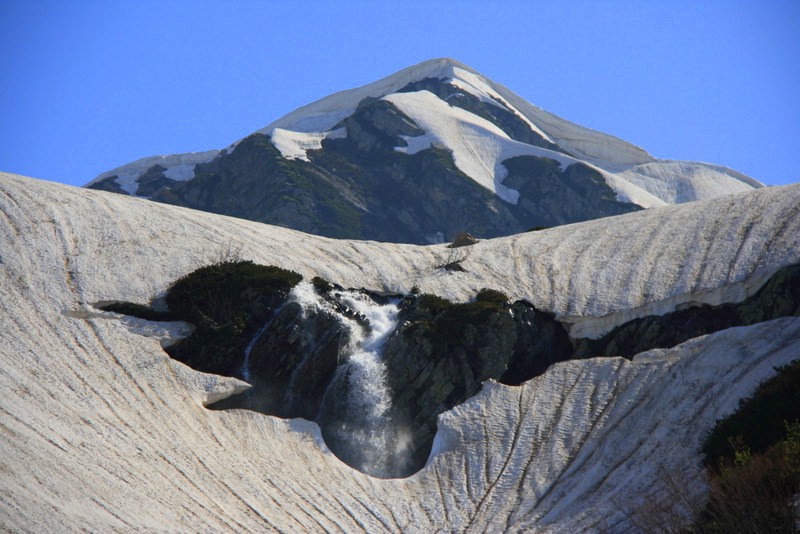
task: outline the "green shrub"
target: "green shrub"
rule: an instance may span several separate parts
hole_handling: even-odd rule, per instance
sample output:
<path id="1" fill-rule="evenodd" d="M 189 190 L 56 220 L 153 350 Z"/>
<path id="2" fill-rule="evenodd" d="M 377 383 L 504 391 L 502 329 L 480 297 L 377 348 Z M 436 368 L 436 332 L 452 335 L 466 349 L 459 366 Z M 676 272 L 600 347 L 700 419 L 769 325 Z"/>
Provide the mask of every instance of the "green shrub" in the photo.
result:
<path id="1" fill-rule="evenodd" d="M 225 260 L 200 268 L 182 277 L 171 286 L 165 298 L 169 312 L 160 312 L 139 304 L 123 302 L 107 304 L 103 309 L 151 320 L 183 320 L 194 324 L 196 328 L 191 336 L 165 349 L 172 357 L 202 371 L 235 376 L 241 367 L 244 348 L 254 333 L 286 299 L 291 288 L 302 280 L 301 275 L 278 267 L 257 265 L 249 261 Z"/>
<path id="2" fill-rule="evenodd" d="M 786 436 L 786 423 L 800 419 L 800 359 L 790 364 L 777 369 L 778 373 L 772 378 L 760 385 L 752 397 L 741 402 L 737 411 L 725 419 L 718 421 L 703 445 L 703 451 L 707 463 L 713 470 L 722 458 L 729 464 L 734 461 L 735 452 L 731 439 L 741 439 L 741 444 L 746 446 L 754 453 L 762 453 Z"/>
<path id="3" fill-rule="evenodd" d="M 709 486 L 709 501 L 696 523 L 696 530 L 700 532 L 725 534 L 730 532 L 758 534 L 764 532 L 792 532 L 793 514 L 789 505 L 790 499 L 800 488 L 800 477 L 790 453 L 800 447 L 800 441 L 796 436 L 779 442 L 762 453 L 752 455 L 746 448 L 737 452 L 733 463 L 722 462 L 718 467 L 718 473 L 711 476 Z"/>
<path id="4" fill-rule="evenodd" d="M 167 293 L 166 301 L 170 311 L 191 321 L 198 321 L 210 320 L 216 323 L 223 323 L 231 321 L 244 312 L 244 308 L 279 295 L 285 298 L 289 290 L 302 280 L 302 276 L 294 272 L 272 266 L 258 265 L 250 261 L 234 261 L 219 263 L 200 268 L 186 275 L 173 284 Z"/>
<path id="5" fill-rule="evenodd" d="M 800 491 L 800 360 L 778 369 L 777 375 L 761 384 L 751 398 L 741 402 L 738 410 L 728 418 L 718 421 L 702 448 L 709 473 L 709 501 L 695 522 L 694 530 L 698 532 L 718 533 L 737 532 L 742 533 L 793 532 L 793 515 L 789 504 L 791 496 Z"/>
<path id="6" fill-rule="evenodd" d="M 487 304 L 494 304 L 499 306 L 503 306 L 507 304 L 509 299 L 505 294 L 500 291 L 488 288 L 484 288 L 478 292 L 475 298 L 476 302 L 486 303 Z"/>
<path id="7" fill-rule="evenodd" d="M 499 291 L 491 289 L 483 289 L 477 293 L 473 302 L 461 303 L 453 303 L 446 299 L 435 295 L 425 294 L 419 295 L 413 303 L 416 310 L 414 320 L 417 324 L 418 328 L 422 328 L 437 346 L 437 350 L 447 352 L 454 346 L 460 346 L 464 344 L 464 333 L 471 328 L 482 328 L 497 316 L 506 314 L 508 299 L 506 295 Z M 406 334 L 410 336 L 419 334 L 414 329 L 406 330 Z"/>
<path id="8" fill-rule="evenodd" d="M 422 294 L 417 297 L 416 304 L 419 309 L 434 315 L 442 312 L 452 307 L 453 305 L 450 301 L 436 295 L 428 294 Z"/>
<path id="9" fill-rule="evenodd" d="M 312 284 L 319 295 L 323 295 L 328 293 L 334 289 L 333 285 L 326 280 L 316 275 L 312 280 Z"/>

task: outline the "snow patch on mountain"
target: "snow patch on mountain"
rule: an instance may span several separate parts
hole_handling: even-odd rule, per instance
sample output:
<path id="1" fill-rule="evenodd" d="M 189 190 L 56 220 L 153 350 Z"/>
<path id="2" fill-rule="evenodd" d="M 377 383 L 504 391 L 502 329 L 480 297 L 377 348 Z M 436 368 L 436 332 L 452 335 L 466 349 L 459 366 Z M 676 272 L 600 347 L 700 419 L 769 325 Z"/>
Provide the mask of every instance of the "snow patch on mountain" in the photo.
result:
<path id="1" fill-rule="evenodd" d="M 338 92 L 299 108 L 261 129 L 257 132 L 269 135 L 273 129 L 278 128 L 300 132 L 317 132 L 330 130 L 343 119 L 355 112 L 359 103 L 366 98 L 380 98 L 398 91 L 409 84 L 427 78 L 441 78 L 450 79 L 454 78 L 454 67 L 466 73 L 476 73 L 466 66 L 450 59 L 441 58 L 423 62 L 401 70 L 391 75 L 361 87 Z M 466 80 L 465 86 L 473 87 Z"/>
<path id="2" fill-rule="evenodd" d="M 614 136 L 582 126 L 557 116 L 528 102 L 500 84 L 492 82 L 492 86 L 502 98 L 517 110 L 532 123 L 537 125 L 540 130 L 546 133 L 549 139 L 576 157 L 595 164 L 611 172 L 617 172 L 630 166 L 655 160 L 652 156 L 641 148 Z"/>
<path id="3" fill-rule="evenodd" d="M 192 179 L 195 174 L 194 172 L 196 163 L 189 164 L 183 163 L 172 167 L 167 168 L 163 173 L 166 177 L 178 181 L 186 181 Z"/>
<path id="4" fill-rule="evenodd" d="M 444 147 L 451 151 L 457 167 L 481 186 L 493 192 L 509 203 L 516 204 L 519 197 L 518 191 L 503 186 L 502 182 L 507 173 L 501 162 L 505 147 L 512 145 L 529 146 L 512 140 L 499 128 L 490 122 L 464 110 L 451 106 L 428 91 L 420 91 L 412 93 L 396 93 L 383 98 L 396 106 L 426 132 L 424 136 L 410 137 L 404 136 L 404 140 L 410 145 L 406 147 L 396 147 L 397 151 L 413 154 L 436 144 Z"/>
<path id="5" fill-rule="evenodd" d="M 688 202 L 701 198 L 710 198 L 726 194 L 749 191 L 764 186 L 760 182 L 725 167 L 700 162 L 657 160 L 636 165 L 619 173 L 620 177 L 671 204 Z"/>
<path id="6" fill-rule="evenodd" d="M 185 181 L 194 177 L 194 169 L 197 164 L 206 163 L 212 160 L 219 154 L 221 150 L 210 150 L 203 152 L 196 152 L 180 154 L 155 156 L 142 158 L 131 163 L 106 171 L 85 185 L 88 186 L 115 175 L 117 176 L 116 181 L 124 191 L 131 195 L 135 196 L 139 185 L 136 180 L 153 166 L 158 165 L 165 168 L 164 175 L 176 181 Z"/>
<path id="7" fill-rule="evenodd" d="M 608 186 L 615 192 L 617 201 L 629 202 L 645 208 L 650 208 L 668 205 L 669 204 L 659 197 L 645 190 L 613 173 L 607 171 L 590 163 L 580 162 L 597 170 L 603 177 Z"/>
<path id="8" fill-rule="evenodd" d="M 310 161 L 308 157 L 308 150 L 318 150 L 322 148 L 322 141 L 326 139 L 334 139 L 346 137 L 346 128 L 341 128 L 324 132 L 300 132 L 287 130 L 280 128 L 274 128 L 271 133 L 271 141 L 286 159 L 299 159 L 305 161 Z"/>
<path id="9" fill-rule="evenodd" d="M 492 87 L 493 83 L 489 81 L 474 71 L 463 66 L 459 67 L 454 65 L 452 68 L 452 77 L 448 78 L 447 82 L 477 97 L 483 102 L 491 104 L 497 107 L 507 109 L 521 118 L 535 132 L 548 141 L 553 142 L 546 132 L 540 129 L 539 127 L 513 106 L 503 100 L 502 96 Z"/>
<path id="10" fill-rule="evenodd" d="M 563 168 L 581 161 L 559 152 L 530 145 L 512 139 L 496 125 L 461 108 L 451 106 L 428 91 L 397 93 L 384 97 L 428 133 L 417 137 L 402 136 L 409 146 L 396 148 L 397 151 L 413 154 L 437 144 L 451 151 L 457 168 L 476 182 L 509 203 L 517 204 L 519 192 L 501 185 L 508 173 L 502 162 L 512 157 L 528 155 L 556 160 Z M 636 203 L 644 208 L 664 205 L 659 199 L 629 183 L 592 166 L 602 173 L 608 184 L 616 191 L 618 200 Z"/>

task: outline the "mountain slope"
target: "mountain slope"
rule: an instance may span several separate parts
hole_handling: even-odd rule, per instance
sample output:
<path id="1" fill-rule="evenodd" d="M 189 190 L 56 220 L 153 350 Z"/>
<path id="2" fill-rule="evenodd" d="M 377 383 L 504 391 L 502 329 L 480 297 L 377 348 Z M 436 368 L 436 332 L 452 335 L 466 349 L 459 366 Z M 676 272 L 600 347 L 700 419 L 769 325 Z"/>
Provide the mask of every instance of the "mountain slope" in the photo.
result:
<path id="1" fill-rule="evenodd" d="M 446 58 L 421 63 L 366 86 L 337 93 L 300 108 L 222 151 L 147 158 L 100 175 L 87 186 L 289 227 L 326 236 L 415 243 L 442 242 L 465 230 L 481 237 L 508 235 L 537 226 L 554 226 L 673 203 L 702 199 L 757 188 L 761 184 L 734 171 L 701 163 L 658 161 L 639 148 L 613 137 L 575 125 L 535 107 L 466 66 Z"/>
<path id="2" fill-rule="evenodd" d="M 95 303 L 113 299 L 148 302 L 176 278 L 233 250 L 258 262 L 292 268 L 306 276 L 320 275 L 345 286 L 407 291 L 415 284 L 427 292 L 463 299 L 482 287 L 496 287 L 562 316 L 575 315 L 576 328 L 598 332 L 627 317 L 672 309 L 691 301 L 718 302 L 752 294 L 772 271 L 800 260 L 800 186 L 771 188 L 709 201 L 652 210 L 478 243 L 463 263 L 466 272 L 449 273 L 437 268 L 448 249 L 327 239 L 241 220 L 0 174 L 0 322 L 0 382 L 3 414 L 0 516 L 7 530 L 255 530 L 416 531 L 449 530 L 632 531 L 632 519 L 645 501 L 669 483 L 662 473 L 672 472 L 691 502 L 703 498 L 698 446 L 705 430 L 800 350 L 800 321 L 787 318 L 701 337 L 672 349 L 651 351 L 632 360 L 605 358 L 563 363 L 518 388 L 488 383 L 481 394 L 442 416 L 428 467 L 406 480 L 376 480 L 344 466 L 323 445 L 317 427 L 301 420 L 282 420 L 246 411 L 208 411 L 203 406 L 244 388 L 238 380 L 195 372 L 167 357 L 159 344 L 176 332 L 96 310 Z"/>

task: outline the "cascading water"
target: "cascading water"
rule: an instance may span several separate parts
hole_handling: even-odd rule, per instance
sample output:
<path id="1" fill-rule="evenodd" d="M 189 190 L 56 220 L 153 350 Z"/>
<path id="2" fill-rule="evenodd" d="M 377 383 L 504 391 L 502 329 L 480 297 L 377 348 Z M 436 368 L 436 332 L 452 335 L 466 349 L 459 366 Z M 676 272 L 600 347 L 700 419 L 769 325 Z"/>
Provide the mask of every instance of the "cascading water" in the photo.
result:
<path id="1" fill-rule="evenodd" d="M 274 311 L 269 318 L 259 329 L 250 340 L 245 348 L 242 367 L 240 372 L 243 380 L 249 383 L 252 383 L 252 379 L 249 368 L 251 353 L 255 345 L 272 323 L 282 307 Z"/>
<path id="2" fill-rule="evenodd" d="M 310 283 L 300 283 L 292 292 L 292 298 L 305 308 L 334 314 L 350 331 L 350 342 L 341 355 L 342 361 L 327 391 L 319 422 L 333 442 L 329 442 L 330 448 L 348 463 L 364 472 L 377 476 L 386 476 L 404 455 L 407 442 L 391 419 L 391 395 L 387 385 L 385 364 L 381 361 L 381 348 L 397 325 L 398 308 L 397 301 L 379 305 L 368 296 L 358 292 L 339 290 L 331 292 L 329 301 L 316 294 Z"/>

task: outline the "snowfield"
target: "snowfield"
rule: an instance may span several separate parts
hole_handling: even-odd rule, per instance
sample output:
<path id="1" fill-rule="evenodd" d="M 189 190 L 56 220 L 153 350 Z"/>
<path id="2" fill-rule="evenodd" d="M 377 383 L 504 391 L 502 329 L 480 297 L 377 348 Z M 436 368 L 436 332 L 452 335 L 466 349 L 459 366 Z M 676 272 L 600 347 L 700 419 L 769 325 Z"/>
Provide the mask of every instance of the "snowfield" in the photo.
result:
<path id="1" fill-rule="evenodd" d="M 98 176 L 88 183 L 87 186 L 113 176 L 117 176 L 117 182 L 123 190 L 129 194 L 134 195 L 138 187 L 136 180 L 154 165 L 159 165 L 165 168 L 164 175 L 171 179 L 178 181 L 186 181 L 194 178 L 194 169 L 197 164 L 210 162 L 220 154 L 220 150 L 210 150 L 204 152 L 190 153 L 161 156 L 146 157 L 103 173 Z"/>
<path id="2" fill-rule="evenodd" d="M 316 425 L 302 420 L 285 420 L 246 411 L 209 411 L 203 406 L 248 387 L 235 379 L 200 373 L 170 359 L 160 347 L 172 336 L 185 335 L 185 324 L 161 328 L 127 324 L 119 315 L 100 312 L 93 305 L 110 299 L 148 303 L 178 277 L 234 251 L 243 258 L 321 276 L 344 286 L 408 292 L 415 284 L 425 291 L 463 301 L 482 287 L 497 288 L 574 322 L 573 333 L 597 335 L 632 317 L 665 312 L 688 302 L 729 302 L 750 295 L 778 268 L 800 261 L 800 186 L 771 188 L 480 242 L 469 248 L 464 273 L 445 273 L 435 268 L 448 253 L 442 244 L 428 247 L 326 239 L 289 230 L 98 191 L 70 187 L 0 173 L 0 524 L 5 531 L 200 531 L 445 531 L 630 532 L 642 514 L 654 515 L 647 503 L 677 484 L 691 502 L 702 502 L 704 489 L 698 446 L 716 419 L 727 414 L 765 378 L 800 354 L 800 318 L 786 318 L 696 338 L 673 349 L 649 351 L 633 359 L 601 358 L 556 364 L 543 375 L 515 388 L 487 382 L 480 394 L 441 416 L 434 448 L 426 468 L 408 479 L 374 479 L 344 465 L 326 449 Z"/>

